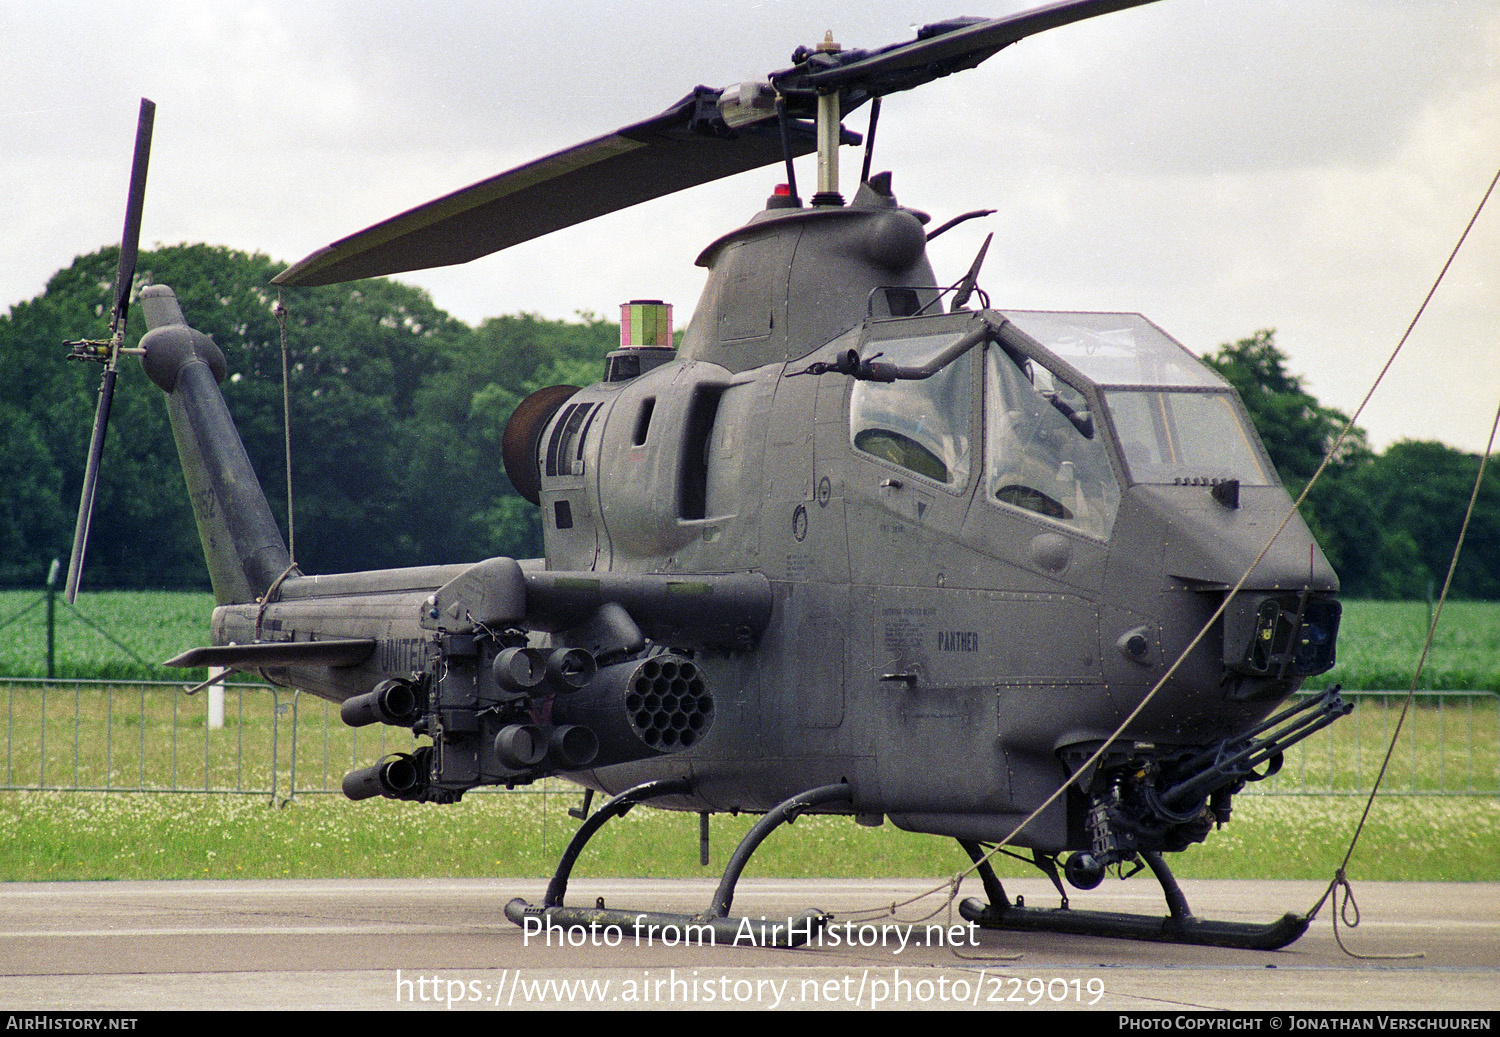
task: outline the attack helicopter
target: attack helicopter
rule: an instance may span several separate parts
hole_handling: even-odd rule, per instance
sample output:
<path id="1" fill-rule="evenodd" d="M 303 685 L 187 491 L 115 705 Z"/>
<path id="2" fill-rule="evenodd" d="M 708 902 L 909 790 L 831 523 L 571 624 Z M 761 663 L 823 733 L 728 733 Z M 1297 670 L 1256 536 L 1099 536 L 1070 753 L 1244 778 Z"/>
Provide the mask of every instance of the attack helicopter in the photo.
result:
<path id="1" fill-rule="evenodd" d="M 985 248 L 956 283 L 940 282 L 927 257 L 928 241 L 981 210 L 930 228 L 927 214 L 898 202 L 891 175 L 870 170 L 881 98 L 969 68 L 1033 34 L 1148 0 L 1064 0 L 1015 15 L 934 22 L 909 41 L 864 51 L 823 40 L 760 80 L 694 91 L 661 114 L 480 182 L 338 241 L 286 269 L 274 282 L 306 287 L 464 262 L 619 209 L 749 169 L 784 164 L 786 179 L 755 216 L 702 250 L 708 283 L 677 348 L 664 303 L 631 302 L 598 384 L 544 388 L 518 405 L 504 432 L 501 458 L 514 488 L 542 512 L 545 557 L 326 575 L 305 575 L 294 565 L 217 386 L 226 371 L 220 347 L 190 326 L 167 286 L 144 288 L 141 362 L 166 399 L 216 598 L 211 646 L 185 651 L 171 665 L 234 667 L 339 703 L 345 723 L 409 728 L 424 744 L 348 774 L 345 794 L 451 804 L 472 788 L 560 777 L 612 797 L 583 821 L 540 904 L 511 903 L 511 921 L 635 928 L 693 924 L 737 938 L 733 889 L 754 849 L 779 825 L 810 811 L 956 839 L 977 864 L 987 898 L 960 906 L 980 926 L 1274 949 L 1299 937 L 1308 921 L 1292 914 L 1264 926 L 1194 917 L 1164 860 L 1230 820 L 1234 794 L 1278 767 L 1286 749 L 1349 711 L 1336 690 L 1288 707 L 1302 681 L 1333 666 L 1339 621 L 1338 578 L 1297 515 L 1266 545 L 1292 505 L 1231 386 L 1159 327 L 1137 313 L 1027 311 L 994 306 L 978 284 Z M 572 862 L 604 824 L 639 804 L 691 813 L 764 814 L 734 853 L 708 910 L 691 916 L 565 905 Z M 1162 884 L 1168 915 L 1137 916 L 1072 909 L 1062 882 L 1093 889 L 1109 871 L 1145 868 Z M 1006 839 L 1052 880 L 1063 900 L 1055 910 L 1011 902 L 983 855 Z M 863 171 L 847 202 L 839 178 L 839 148 L 865 144 Z M 816 190 L 803 201 L 792 159 L 817 153 Z M 112 365 L 119 336 L 80 351 Z M 86 479 L 75 568 L 86 540 L 91 479 Z M 866 104 L 871 113 L 863 138 L 843 121 Z"/>

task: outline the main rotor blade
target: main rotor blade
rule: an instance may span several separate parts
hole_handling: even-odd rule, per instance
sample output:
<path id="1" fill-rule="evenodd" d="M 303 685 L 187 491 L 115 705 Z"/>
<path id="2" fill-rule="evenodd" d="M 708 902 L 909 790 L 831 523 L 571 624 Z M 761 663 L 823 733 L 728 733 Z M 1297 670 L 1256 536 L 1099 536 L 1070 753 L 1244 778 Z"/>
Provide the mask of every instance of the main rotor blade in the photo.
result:
<path id="1" fill-rule="evenodd" d="M 771 78 L 782 89 L 810 88 L 820 91 L 843 88 L 857 90 L 868 96 L 879 96 L 912 88 L 948 74 L 976 66 L 1001 49 L 1027 37 L 1060 26 L 1144 4 L 1155 0 L 1063 0 L 1011 15 L 964 24 L 940 23 L 924 29 L 917 40 L 868 52 L 852 51 L 840 57 L 816 59 Z"/>
<path id="2" fill-rule="evenodd" d="M 738 129 L 730 130 L 717 111 L 721 91 L 699 86 L 690 96 L 659 115 L 480 182 L 372 226 L 309 255 L 272 280 L 281 285 L 320 285 L 464 262 L 619 209 L 784 159 L 772 112 L 740 113 Z M 927 26 L 916 40 L 873 51 L 807 52 L 796 66 L 770 76 L 792 116 L 811 116 L 816 95 L 836 90 L 842 93 L 845 114 L 869 98 L 907 89 L 975 65 L 1005 46 L 1047 29 L 1145 3 L 1153 0 L 1061 0 L 1039 8 L 987 21 L 964 19 Z M 807 125 L 794 121 L 790 147 L 799 155 L 814 151 L 815 141 Z M 845 133 L 844 143 L 857 142 L 859 137 Z"/>
<path id="3" fill-rule="evenodd" d="M 117 276 L 115 286 L 111 328 L 111 333 L 123 332 L 138 254 L 139 236 L 156 107 L 153 101 L 142 97 L 140 104 L 137 132 Z"/>
<path id="4" fill-rule="evenodd" d="M 717 114 L 718 90 L 702 87 L 660 115 L 492 177 L 377 224 L 311 254 L 272 279 L 276 285 L 320 285 L 461 263 L 581 222 L 716 179 L 782 161 L 781 142 L 774 122 L 729 131 Z M 815 138 L 807 125 L 793 124 L 792 147 L 798 155 L 814 150 Z"/>

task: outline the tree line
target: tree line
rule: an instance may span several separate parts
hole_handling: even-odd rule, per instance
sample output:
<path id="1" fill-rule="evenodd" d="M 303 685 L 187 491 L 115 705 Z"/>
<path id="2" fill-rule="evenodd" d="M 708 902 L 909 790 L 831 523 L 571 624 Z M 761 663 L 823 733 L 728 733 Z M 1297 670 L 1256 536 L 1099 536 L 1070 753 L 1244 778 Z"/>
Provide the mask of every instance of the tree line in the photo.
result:
<path id="1" fill-rule="evenodd" d="M 618 326 L 592 317 L 566 323 L 527 315 L 499 317 L 472 328 L 437 309 L 423 291 L 385 279 L 286 292 L 296 556 L 305 572 L 333 572 L 474 560 L 495 555 L 535 557 L 541 549 L 537 511 L 511 491 L 500 461 L 500 436 L 511 409 L 531 391 L 552 383 L 590 384 L 599 378 L 605 353 L 618 344 Z M 53 557 L 67 559 L 100 375 L 97 364 L 63 362 L 64 340 L 106 337 L 117 247 L 81 257 L 50 280 L 45 292 L 0 320 L 0 586 L 38 586 Z M 84 581 L 85 588 L 206 588 L 206 570 L 161 394 L 134 361 L 122 363 L 101 471 Z M 258 476 L 285 530 L 285 467 L 281 384 L 282 340 L 269 281 L 283 267 L 265 256 L 196 244 L 140 253 L 136 288 L 155 282 L 172 286 L 190 323 L 225 347 L 230 372 L 222 387 Z M 135 345 L 146 329 L 136 307 L 126 344 Z"/>
<path id="2" fill-rule="evenodd" d="M 306 572 L 334 572 L 540 554 L 539 513 L 511 489 L 500 462 L 500 437 L 511 410 L 531 391 L 552 384 L 588 385 L 601 377 L 603 356 L 618 343 L 618 325 L 590 315 L 568 323 L 525 314 L 488 319 L 474 328 L 438 310 L 424 292 L 390 280 L 284 292 L 290 376 L 297 560 Z M 99 378 L 97 364 L 62 363 L 65 340 L 105 337 L 117 249 L 103 248 L 55 274 L 43 293 L 0 319 L 0 586 L 35 587 L 43 581 L 52 558 L 67 558 Z M 1376 454 L 1357 428 L 1314 488 L 1303 511 L 1352 597 L 1419 597 L 1444 574 L 1479 459 L 1436 442 L 1402 442 Z M 164 407 L 136 363 L 123 363 L 100 480 L 84 586 L 95 588 L 206 588 L 206 572 Z M 272 310 L 278 294 L 268 283 L 281 267 L 269 258 L 200 244 L 141 253 L 136 287 L 157 282 L 173 287 L 191 324 L 225 346 L 230 371 L 223 390 L 273 509 L 284 509 L 285 468 L 281 402 L 282 331 Z M 1345 418 L 1320 404 L 1288 369 L 1270 331 L 1263 331 L 1205 357 L 1238 388 L 1284 481 L 1295 494 L 1310 479 Z M 1500 598 L 1495 546 L 1500 539 L 1500 474 L 1486 474 L 1454 588 L 1461 597 Z M 127 344 L 136 345 L 145 327 L 136 314 Z"/>
<path id="3" fill-rule="evenodd" d="M 1302 513 L 1340 578 L 1342 592 L 1349 597 L 1417 599 L 1442 588 L 1482 459 L 1438 442 L 1403 440 L 1378 453 L 1370 448 L 1364 431 L 1355 426 L 1345 438 L 1308 495 Z M 1237 388 L 1285 485 L 1294 496 L 1301 493 L 1348 422 L 1347 416 L 1318 402 L 1287 368 L 1287 358 L 1276 348 L 1273 331 L 1264 330 L 1203 357 Z M 1452 594 L 1473 599 L 1500 599 L 1500 472 L 1487 465 L 1453 580 Z"/>

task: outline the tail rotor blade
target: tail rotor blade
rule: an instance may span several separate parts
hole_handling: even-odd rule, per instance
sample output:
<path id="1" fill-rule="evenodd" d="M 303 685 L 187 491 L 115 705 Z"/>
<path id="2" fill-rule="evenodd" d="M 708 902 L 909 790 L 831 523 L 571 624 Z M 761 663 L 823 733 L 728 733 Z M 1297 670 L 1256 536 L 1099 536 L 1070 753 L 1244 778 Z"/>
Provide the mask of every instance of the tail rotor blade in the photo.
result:
<path id="1" fill-rule="evenodd" d="M 111 331 L 122 333 L 128 306 L 138 253 L 139 236 L 156 106 L 150 99 L 141 98 L 125 221 L 115 287 Z"/>
<path id="2" fill-rule="evenodd" d="M 99 470 L 117 374 L 113 368 L 107 368 L 103 376 L 81 494 L 78 514 L 65 589 L 65 600 L 70 604 L 74 603 L 81 578 L 97 484 Z"/>
<path id="3" fill-rule="evenodd" d="M 79 508 L 65 589 L 65 600 L 70 604 L 75 601 L 81 578 L 97 488 L 98 477 L 117 377 L 119 350 L 124 343 L 129 302 L 136 267 L 147 174 L 156 106 L 150 99 L 141 98 L 132 167 L 111 318 L 111 333 L 81 492 Z"/>

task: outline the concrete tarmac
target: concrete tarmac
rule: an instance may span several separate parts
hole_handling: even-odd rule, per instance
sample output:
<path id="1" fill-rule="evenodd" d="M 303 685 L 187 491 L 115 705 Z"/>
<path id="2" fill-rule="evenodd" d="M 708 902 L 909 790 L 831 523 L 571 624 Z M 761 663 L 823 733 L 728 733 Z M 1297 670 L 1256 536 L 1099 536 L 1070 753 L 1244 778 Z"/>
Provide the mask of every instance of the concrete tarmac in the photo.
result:
<path id="1" fill-rule="evenodd" d="M 1356 959 L 1338 948 L 1329 903 L 1303 938 L 1280 952 L 1255 952 L 1050 934 L 973 931 L 937 897 L 860 928 L 846 923 L 931 887 L 919 881 L 744 880 L 732 913 L 784 923 L 812 906 L 834 914 L 822 945 L 792 950 L 640 940 L 628 933 L 529 934 L 505 920 L 502 908 L 514 896 L 540 902 L 545 880 L 465 880 L 19 883 L 0 886 L 0 1006 L 11 1010 L 310 1009 L 484 1010 L 638 1008 L 1106 1010 L 1494 1010 L 1500 1007 L 1500 884 L 1360 883 L 1354 888 L 1361 924 L 1337 932 Z M 1186 881 L 1183 888 L 1197 916 L 1268 923 L 1288 911 L 1306 912 L 1324 891 L 1321 883 L 1269 881 Z M 574 879 L 568 904 L 696 913 L 709 904 L 714 881 Z M 1072 896 L 1073 908 L 1162 914 L 1157 886 L 1145 875 Z M 1057 896 L 1046 881 L 1007 880 L 1007 888 L 1035 906 L 1056 906 Z M 963 895 L 980 895 L 971 879 Z"/>

